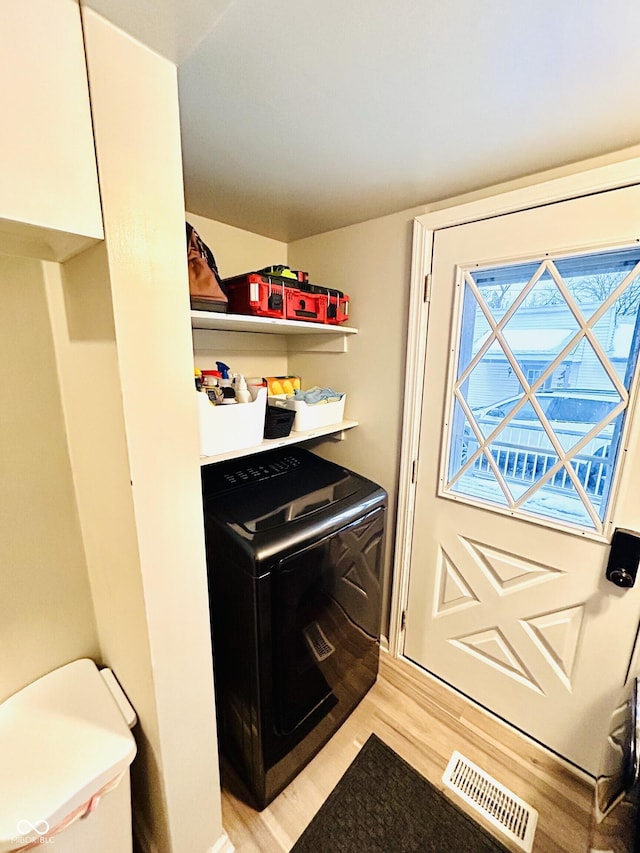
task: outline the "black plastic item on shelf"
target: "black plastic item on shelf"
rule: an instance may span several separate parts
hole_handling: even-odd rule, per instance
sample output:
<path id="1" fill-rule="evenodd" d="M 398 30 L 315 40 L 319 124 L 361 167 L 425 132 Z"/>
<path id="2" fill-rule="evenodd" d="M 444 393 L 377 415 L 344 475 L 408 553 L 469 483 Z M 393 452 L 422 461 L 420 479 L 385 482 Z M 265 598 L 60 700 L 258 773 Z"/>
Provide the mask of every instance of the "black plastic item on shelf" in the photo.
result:
<path id="1" fill-rule="evenodd" d="M 292 425 L 295 418 L 295 411 L 273 406 L 267 405 L 265 423 L 264 438 L 269 439 L 282 438 L 286 437 L 290 434 Z"/>

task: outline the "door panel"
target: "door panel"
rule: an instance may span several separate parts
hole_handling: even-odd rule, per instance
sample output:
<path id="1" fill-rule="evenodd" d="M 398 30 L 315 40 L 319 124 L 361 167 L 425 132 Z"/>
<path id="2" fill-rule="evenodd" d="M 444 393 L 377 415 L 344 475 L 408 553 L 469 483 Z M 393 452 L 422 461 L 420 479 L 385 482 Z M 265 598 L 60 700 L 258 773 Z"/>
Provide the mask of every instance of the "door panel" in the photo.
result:
<path id="1" fill-rule="evenodd" d="M 405 655 L 588 772 L 595 773 L 612 706 L 626 675 L 640 614 L 639 589 L 621 590 L 604 579 L 609 539 L 617 518 L 629 518 L 635 490 L 623 482 L 629 473 L 622 468 L 623 487 L 612 498 L 612 516 L 605 520 L 604 533 L 589 533 L 540 518 L 530 521 L 517 518 L 506 504 L 501 508 L 475 506 L 442 491 L 448 473 L 442 438 L 449 426 L 450 388 L 454 368 L 452 330 L 457 328 L 454 315 L 461 266 L 481 266 L 523 262 L 634 244 L 640 234 L 640 188 L 631 187 L 437 231 L 434 237 L 432 297 L 429 321 L 412 552 L 404 651 Z M 541 375 L 532 367 L 522 371 L 521 385 L 533 385 Z M 636 442 L 638 427 L 630 418 L 622 446 Z"/>

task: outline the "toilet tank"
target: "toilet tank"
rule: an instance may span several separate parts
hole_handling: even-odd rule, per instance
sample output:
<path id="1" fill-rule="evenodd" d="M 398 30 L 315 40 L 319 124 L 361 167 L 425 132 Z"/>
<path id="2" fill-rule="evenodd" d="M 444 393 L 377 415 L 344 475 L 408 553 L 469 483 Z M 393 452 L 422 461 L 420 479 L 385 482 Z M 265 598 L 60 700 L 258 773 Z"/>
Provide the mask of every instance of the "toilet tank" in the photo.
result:
<path id="1" fill-rule="evenodd" d="M 54 670 L 7 699 L 0 706 L 0 853 L 31 849 L 51 849 L 59 853 L 132 853 L 132 842 L 129 768 L 137 750 L 130 728 L 135 722 L 135 714 L 109 669 L 100 672 L 92 660 L 81 659 Z"/>

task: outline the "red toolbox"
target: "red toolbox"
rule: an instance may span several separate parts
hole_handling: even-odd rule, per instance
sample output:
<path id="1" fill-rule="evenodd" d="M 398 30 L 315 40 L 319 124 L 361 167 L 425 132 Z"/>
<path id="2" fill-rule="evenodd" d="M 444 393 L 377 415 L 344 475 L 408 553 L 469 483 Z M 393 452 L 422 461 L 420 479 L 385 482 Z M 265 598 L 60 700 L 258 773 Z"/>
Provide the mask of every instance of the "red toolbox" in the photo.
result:
<path id="1" fill-rule="evenodd" d="M 304 319 L 327 324 L 338 324 L 348 320 L 349 312 L 349 297 L 339 290 L 324 287 L 306 282 L 299 282 L 296 288 L 287 288 L 286 299 L 287 319 Z"/>
<path id="2" fill-rule="evenodd" d="M 349 319 L 349 297 L 339 290 L 311 284 L 307 281 L 265 274 L 260 272 L 254 272 L 222 280 L 222 286 L 228 298 L 230 312 L 240 314 L 306 321 L 327 324 L 339 324 Z"/>
<path id="3" fill-rule="evenodd" d="M 312 293 L 297 287 L 286 287 L 285 300 L 286 319 L 308 321 L 319 323 L 327 323 L 327 299 L 321 295 Z"/>
<path id="4" fill-rule="evenodd" d="M 233 313 L 286 319 L 285 294 L 285 279 L 277 277 L 263 275 L 259 273 L 249 273 L 222 280 L 222 287 L 228 298 L 229 311 Z"/>
<path id="5" fill-rule="evenodd" d="M 328 324 L 338 324 L 347 321 L 349 316 L 349 297 L 341 291 L 330 288 L 324 288 L 318 285 L 309 284 L 308 286 L 313 293 L 318 294 L 326 301 L 326 318 L 324 322 Z"/>

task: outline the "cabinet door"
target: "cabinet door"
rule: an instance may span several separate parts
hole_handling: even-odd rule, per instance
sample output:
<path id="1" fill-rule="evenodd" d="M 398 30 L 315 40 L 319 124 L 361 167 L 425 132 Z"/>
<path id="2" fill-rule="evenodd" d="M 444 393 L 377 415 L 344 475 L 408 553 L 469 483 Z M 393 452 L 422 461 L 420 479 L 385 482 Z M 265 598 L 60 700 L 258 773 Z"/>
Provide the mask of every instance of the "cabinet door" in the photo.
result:
<path id="1" fill-rule="evenodd" d="M 31 0 L 27 3 L 3 3 L 0 7 L 0 48 L 5 70 L 5 83 L 0 89 L 0 111 L 3 129 L 0 138 L 0 251 L 10 254 L 37 256 L 54 260 L 63 260 L 103 236 L 80 13 L 77 0 Z"/>

